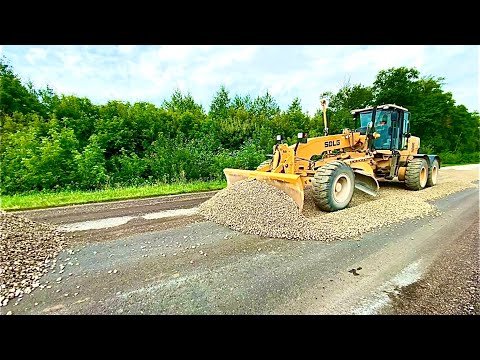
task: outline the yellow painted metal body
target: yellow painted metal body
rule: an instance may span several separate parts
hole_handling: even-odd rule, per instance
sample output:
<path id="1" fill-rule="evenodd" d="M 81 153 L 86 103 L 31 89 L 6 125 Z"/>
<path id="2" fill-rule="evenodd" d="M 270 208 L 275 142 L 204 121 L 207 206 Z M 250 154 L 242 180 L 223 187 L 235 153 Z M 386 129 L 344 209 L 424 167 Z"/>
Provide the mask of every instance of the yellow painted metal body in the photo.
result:
<path id="1" fill-rule="evenodd" d="M 307 139 L 307 143 L 300 143 L 288 146 L 287 144 L 276 144 L 273 149 L 273 157 L 270 165 L 266 165 L 254 171 L 234 169 L 224 169 L 228 185 L 244 179 L 254 179 L 271 184 L 284 191 L 295 201 L 301 212 L 303 208 L 304 196 L 304 188 L 310 186 L 316 170 L 330 161 L 341 160 L 348 164 L 353 170 L 357 181 L 370 190 L 372 195 L 378 191 L 377 172 L 388 171 L 391 165 L 392 153 L 388 150 L 381 150 L 370 152 L 367 147 L 366 135 L 344 129 L 342 134 L 323 136 Z M 404 167 L 409 160 L 413 159 L 412 155 L 417 154 L 420 142 L 419 138 L 411 136 L 405 149 L 400 150 L 399 166 Z M 400 181 L 404 179 L 404 172 L 400 167 L 399 176 Z M 374 132 L 374 137 L 379 138 L 378 134 Z"/>

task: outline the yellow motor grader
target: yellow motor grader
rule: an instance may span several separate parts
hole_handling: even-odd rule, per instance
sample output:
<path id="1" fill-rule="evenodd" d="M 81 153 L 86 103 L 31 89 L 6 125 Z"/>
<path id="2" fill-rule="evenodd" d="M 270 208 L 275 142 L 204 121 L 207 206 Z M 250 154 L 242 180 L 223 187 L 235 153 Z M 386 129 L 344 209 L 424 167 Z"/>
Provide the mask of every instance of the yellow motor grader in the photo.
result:
<path id="1" fill-rule="evenodd" d="M 379 180 L 397 180 L 405 183 L 406 189 L 419 190 L 436 184 L 441 159 L 436 155 L 419 154 L 420 138 L 410 135 L 410 113 L 406 108 L 392 104 L 388 104 L 352 110 L 357 129 L 343 129 L 341 134 L 329 135 L 326 115 L 327 101 L 322 99 L 324 127 L 324 136 L 308 138 L 306 133 L 299 133 L 296 144 L 290 145 L 284 143 L 282 136 L 278 134 L 271 158 L 259 165 L 256 171 L 224 168 L 228 186 L 245 179 L 254 179 L 268 183 L 282 190 L 291 197 L 302 212 L 304 200 L 304 188 L 312 186 L 315 205 L 323 211 L 335 211 L 347 207 L 352 197 L 355 188 L 373 196 L 377 195 L 379 187 Z"/>

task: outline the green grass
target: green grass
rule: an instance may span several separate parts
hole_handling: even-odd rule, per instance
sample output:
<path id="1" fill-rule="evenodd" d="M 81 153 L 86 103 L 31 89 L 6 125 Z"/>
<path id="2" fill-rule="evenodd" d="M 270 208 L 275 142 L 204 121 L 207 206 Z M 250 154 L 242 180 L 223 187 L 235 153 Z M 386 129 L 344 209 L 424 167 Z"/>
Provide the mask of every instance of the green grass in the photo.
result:
<path id="1" fill-rule="evenodd" d="M 0 197 L 0 208 L 7 211 L 12 210 L 22 210 L 44 208 L 68 205 L 110 201 L 149 197 L 154 196 L 179 194 L 221 189 L 226 187 L 226 181 L 214 181 L 204 182 L 194 181 L 196 182 L 148 185 L 137 187 L 127 187 L 110 189 L 93 191 L 70 191 L 48 192 L 41 192 L 30 194 L 8 195 L 4 195 Z"/>

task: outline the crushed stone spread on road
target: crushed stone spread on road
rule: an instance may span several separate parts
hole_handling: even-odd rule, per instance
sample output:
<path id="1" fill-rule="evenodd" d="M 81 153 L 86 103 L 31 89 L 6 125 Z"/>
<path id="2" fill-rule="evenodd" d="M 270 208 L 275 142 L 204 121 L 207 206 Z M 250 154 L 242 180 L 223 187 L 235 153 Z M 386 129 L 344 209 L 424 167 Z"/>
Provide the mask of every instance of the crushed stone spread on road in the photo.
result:
<path id="1" fill-rule="evenodd" d="M 53 226 L 32 221 L 22 216 L 0 212 L 0 306 L 6 306 L 12 299 L 28 294 L 38 287 L 42 275 L 48 271 L 48 267 L 65 245 L 64 233 L 60 232 Z"/>
<path id="2" fill-rule="evenodd" d="M 419 191 L 406 190 L 401 182 L 382 183 L 377 197 L 373 197 L 356 190 L 351 202 L 347 208 L 334 212 L 322 212 L 314 204 L 311 189 L 305 189 L 304 211 L 300 214 L 293 200 L 282 191 L 268 184 L 254 180 L 240 181 L 221 191 L 199 206 L 199 213 L 207 219 L 235 230 L 248 234 L 274 238 L 283 238 L 295 240 L 308 240 L 335 241 L 360 237 L 362 234 L 380 227 L 432 214 L 439 215 L 438 211 L 429 201 L 446 196 L 458 191 L 478 186 L 471 181 L 478 179 L 477 172 L 463 172 L 455 173 L 451 171 L 447 175 L 439 179 L 439 184 Z"/>

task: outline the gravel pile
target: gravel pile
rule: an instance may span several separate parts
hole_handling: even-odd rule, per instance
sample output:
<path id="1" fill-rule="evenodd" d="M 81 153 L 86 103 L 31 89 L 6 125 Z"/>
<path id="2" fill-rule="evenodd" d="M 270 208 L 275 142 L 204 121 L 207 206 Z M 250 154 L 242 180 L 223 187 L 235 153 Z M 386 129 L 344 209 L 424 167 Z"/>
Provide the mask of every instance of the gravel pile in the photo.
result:
<path id="1" fill-rule="evenodd" d="M 200 205 L 199 213 L 215 223 L 227 226 L 235 230 L 248 234 L 293 239 L 298 238 L 298 234 L 302 232 L 308 232 L 309 224 L 306 218 L 300 213 L 294 201 L 282 191 L 268 184 L 254 180 L 238 181 L 230 187 L 220 191 L 210 199 Z"/>
<path id="2" fill-rule="evenodd" d="M 24 294 L 28 294 L 40 285 L 39 281 L 42 275 L 47 272 L 50 265 L 55 263 L 55 258 L 64 246 L 65 242 L 64 235 L 60 232 L 56 231 L 54 227 L 32 221 L 22 216 L 0 212 L 0 306 L 6 306 L 10 300 L 18 297 L 20 300 Z"/>
<path id="3" fill-rule="evenodd" d="M 200 206 L 199 213 L 209 220 L 243 233 L 267 237 L 305 240 L 336 241 L 349 238 L 357 238 L 369 231 L 373 231 L 377 228 L 432 214 L 439 215 L 437 209 L 427 201 L 436 199 L 470 187 L 477 187 L 472 182 L 475 178 L 464 173 L 457 176 L 450 176 L 435 186 L 417 192 L 406 190 L 401 183 L 381 184 L 378 197 L 373 197 L 356 190 L 349 206 L 345 209 L 331 213 L 319 211 L 314 204 L 311 189 L 305 189 L 305 200 L 303 213 L 299 212 L 293 200 L 282 191 L 268 184 L 252 180 L 241 181 L 228 188 L 222 190 Z"/>

